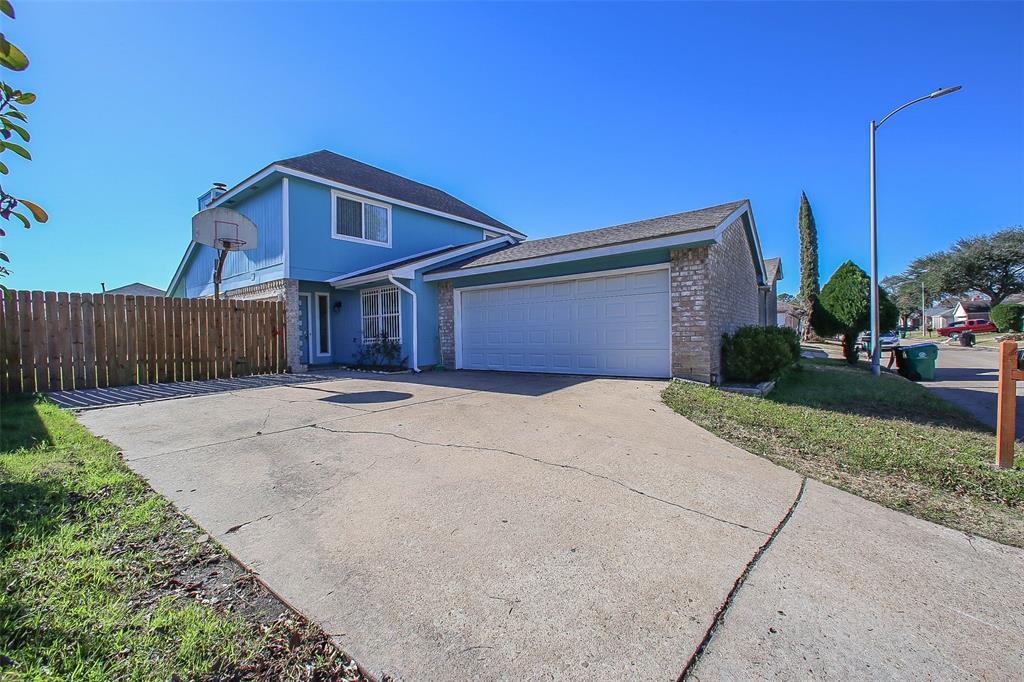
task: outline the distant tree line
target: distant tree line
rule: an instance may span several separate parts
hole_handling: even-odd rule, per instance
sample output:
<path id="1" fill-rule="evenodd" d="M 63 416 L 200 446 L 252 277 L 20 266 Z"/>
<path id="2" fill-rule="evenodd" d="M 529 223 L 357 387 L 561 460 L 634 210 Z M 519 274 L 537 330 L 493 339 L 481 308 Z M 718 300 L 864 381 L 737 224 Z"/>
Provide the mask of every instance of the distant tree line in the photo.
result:
<path id="1" fill-rule="evenodd" d="M 1024 293 L 1024 228 L 1016 226 L 1002 229 L 994 233 L 961 239 L 948 249 L 923 256 L 913 260 L 904 272 L 886 278 L 881 282 L 899 308 L 902 315 L 912 314 L 920 308 L 922 284 L 927 304 L 947 299 L 981 294 L 988 298 L 992 306 L 996 306 L 1012 295 Z"/>

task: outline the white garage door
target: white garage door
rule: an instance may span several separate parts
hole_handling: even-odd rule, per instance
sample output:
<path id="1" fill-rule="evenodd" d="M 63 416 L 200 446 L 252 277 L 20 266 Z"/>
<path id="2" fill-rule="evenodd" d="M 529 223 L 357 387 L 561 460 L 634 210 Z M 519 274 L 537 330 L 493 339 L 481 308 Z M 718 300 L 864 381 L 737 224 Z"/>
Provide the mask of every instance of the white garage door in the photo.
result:
<path id="1" fill-rule="evenodd" d="M 665 268 L 567 279 L 529 281 L 509 286 L 460 289 L 460 366 L 469 369 L 566 373 L 623 376 L 666 377 L 670 375 L 670 326 L 669 271 Z"/>

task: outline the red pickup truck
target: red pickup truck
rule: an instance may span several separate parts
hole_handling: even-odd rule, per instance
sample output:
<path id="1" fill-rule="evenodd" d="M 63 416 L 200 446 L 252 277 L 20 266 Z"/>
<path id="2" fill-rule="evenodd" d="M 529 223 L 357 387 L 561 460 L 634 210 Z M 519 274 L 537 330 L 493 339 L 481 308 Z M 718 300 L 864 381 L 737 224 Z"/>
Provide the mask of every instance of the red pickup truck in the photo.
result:
<path id="1" fill-rule="evenodd" d="M 939 334 L 943 336 L 948 336 L 955 333 L 961 333 L 967 331 L 978 333 L 987 332 L 997 332 L 997 327 L 988 320 L 975 319 L 977 320 L 969 320 L 961 322 L 955 322 L 948 326 L 939 329 Z"/>

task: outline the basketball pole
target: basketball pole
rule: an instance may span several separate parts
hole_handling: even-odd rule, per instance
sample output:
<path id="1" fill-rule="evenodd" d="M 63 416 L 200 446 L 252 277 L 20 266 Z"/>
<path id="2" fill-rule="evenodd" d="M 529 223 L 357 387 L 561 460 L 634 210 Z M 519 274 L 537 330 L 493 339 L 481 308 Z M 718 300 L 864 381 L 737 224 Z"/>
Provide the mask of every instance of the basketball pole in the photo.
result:
<path id="1" fill-rule="evenodd" d="M 214 280 L 215 300 L 220 300 L 220 289 L 221 285 L 223 268 L 229 251 L 226 249 L 219 249 L 218 252 L 219 253 L 214 273 Z"/>

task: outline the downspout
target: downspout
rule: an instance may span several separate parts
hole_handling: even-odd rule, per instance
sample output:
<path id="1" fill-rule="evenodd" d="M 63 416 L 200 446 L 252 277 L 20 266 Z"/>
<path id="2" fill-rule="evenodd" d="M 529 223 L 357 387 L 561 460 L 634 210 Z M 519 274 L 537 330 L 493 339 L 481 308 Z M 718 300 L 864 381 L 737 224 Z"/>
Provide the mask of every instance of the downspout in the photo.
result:
<path id="1" fill-rule="evenodd" d="M 418 325 L 417 310 L 417 297 L 414 291 L 397 281 L 393 275 L 389 273 L 387 278 L 389 282 L 401 290 L 409 294 L 412 301 L 412 360 L 411 364 L 414 372 L 419 373 L 418 362 L 418 350 L 417 329 Z"/>

